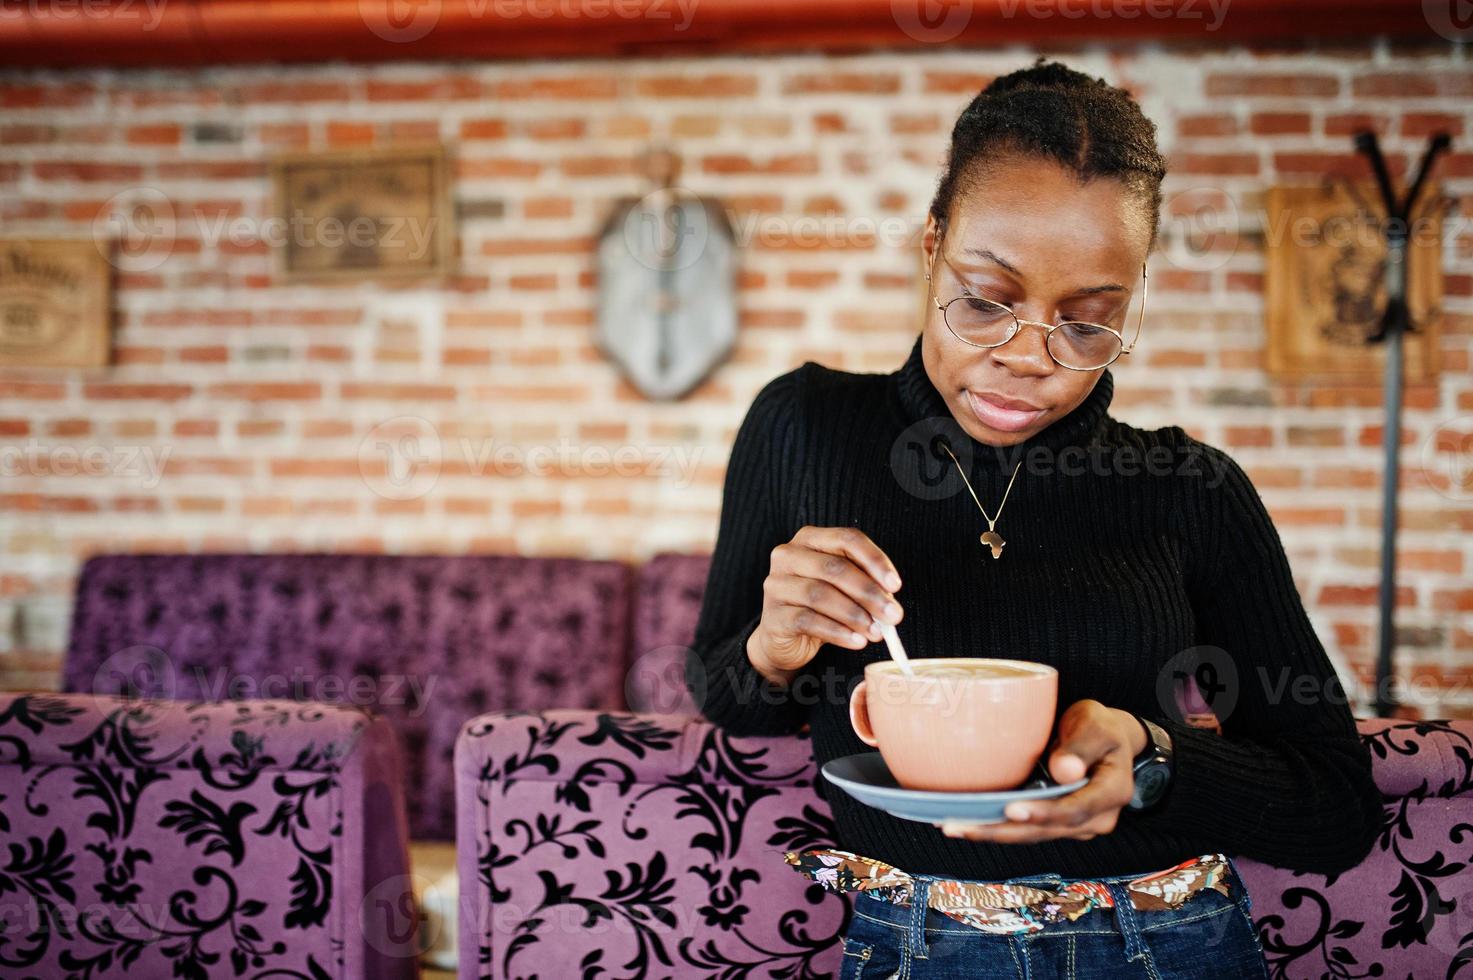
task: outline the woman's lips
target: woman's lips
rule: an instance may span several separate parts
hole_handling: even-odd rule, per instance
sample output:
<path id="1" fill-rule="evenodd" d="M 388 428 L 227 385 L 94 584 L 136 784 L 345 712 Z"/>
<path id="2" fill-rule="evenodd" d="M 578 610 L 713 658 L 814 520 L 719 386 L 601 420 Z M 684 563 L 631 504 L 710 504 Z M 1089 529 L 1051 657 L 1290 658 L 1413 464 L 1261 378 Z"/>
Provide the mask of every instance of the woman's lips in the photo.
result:
<path id="1" fill-rule="evenodd" d="M 988 400 L 983 396 L 969 389 L 967 395 L 969 404 L 975 416 L 984 424 L 996 430 L 1013 432 L 1026 429 L 1045 413 L 1046 409 L 1028 410 L 1020 410 L 1004 408 Z"/>

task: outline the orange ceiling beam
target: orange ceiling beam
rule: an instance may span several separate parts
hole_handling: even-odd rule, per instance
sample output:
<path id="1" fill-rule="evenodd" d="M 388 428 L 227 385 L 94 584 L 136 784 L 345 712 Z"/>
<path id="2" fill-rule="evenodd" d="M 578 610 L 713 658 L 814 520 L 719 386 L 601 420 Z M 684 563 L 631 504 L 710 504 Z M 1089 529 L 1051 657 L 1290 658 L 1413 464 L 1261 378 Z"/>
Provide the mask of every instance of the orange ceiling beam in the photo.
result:
<path id="1" fill-rule="evenodd" d="M 49 0 L 0 6 L 0 65 L 32 67 L 194 65 L 284 62 L 491 59 L 860 49 L 1022 43 L 1051 45 L 1148 39 L 1209 46 L 1229 41 L 1267 42 L 1305 38 L 1360 39 L 1373 35 L 1438 40 L 1417 1 L 1389 0 Z"/>

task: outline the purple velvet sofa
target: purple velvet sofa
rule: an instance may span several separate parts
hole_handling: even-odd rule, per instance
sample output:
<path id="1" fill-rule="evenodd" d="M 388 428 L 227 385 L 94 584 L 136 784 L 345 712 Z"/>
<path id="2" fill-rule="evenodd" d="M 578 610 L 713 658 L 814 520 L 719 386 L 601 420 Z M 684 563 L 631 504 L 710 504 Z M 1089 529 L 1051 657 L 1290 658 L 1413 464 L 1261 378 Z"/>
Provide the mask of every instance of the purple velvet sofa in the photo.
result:
<path id="1" fill-rule="evenodd" d="M 416 976 L 414 919 L 409 910 L 402 765 L 391 726 L 359 709 L 268 700 L 221 704 L 69 694 L 0 694 L 0 966 L 5 978 L 208 977 L 407 980 Z"/>
<path id="2" fill-rule="evenodd" d="M 831 843 L 833 829 L 806 737 L 732 737 L 678 706 L 661 714 L 583 710 L 495 711 L 466 722 L 456 746 L 457 858 L 460 870 L 460 974 L 461 978 L 570 977 L 824 977 L 836 974 L 850 906 L 846 897 L 825 892 L 785 867 L 780 852 Z M 1367 861 L 1333 879 L 1241 861 L 1259 934 L 1275 980 L 1330 977 L 1450 978 L 1473 959 L 1473 722 L 1364 720 L 1359 722 L 1385 802 L 1385 829 Z M 661 678 L 684 684 L 662 665 L 690 639 L 707 568 L 705 558 L 666 556 L 644 567 L 636 590 L 632 663 L 644 666 L 637 686 L 641 703 L 679 705 L 679 690 L 659 690 Z"/>
<path id="3" fill-rule="evenodd" d="M 102 555 L 86 561 L 79 576 L 62 685 L 64 691 L 203 699 L 276 697 L 368 707 L 392 723 L 405 754 L 410 833 L 417 840 L 450 841 L 454 836 L 452 760 L 456 736 L 464 720 L 493 709 L 624 708 L 631 570 L 617 562 L 505 556 L 392 556 L 365 554 Z"/>

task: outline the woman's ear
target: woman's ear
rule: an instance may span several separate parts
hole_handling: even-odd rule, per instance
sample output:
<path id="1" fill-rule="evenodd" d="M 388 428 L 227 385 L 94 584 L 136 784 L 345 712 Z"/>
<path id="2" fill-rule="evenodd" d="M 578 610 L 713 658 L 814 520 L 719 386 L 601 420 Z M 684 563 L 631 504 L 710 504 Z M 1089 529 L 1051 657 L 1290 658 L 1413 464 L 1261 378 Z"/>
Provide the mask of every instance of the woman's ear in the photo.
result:
<path id="1" fill-rule="evenodd" d="M 940 245 L 942 230 L 933 213 L 928 212 L 921 239 L 921 256 L 926 278 L 929 279 L 930 274 L 929 270 L 934 267 L 935 254 Z"/>

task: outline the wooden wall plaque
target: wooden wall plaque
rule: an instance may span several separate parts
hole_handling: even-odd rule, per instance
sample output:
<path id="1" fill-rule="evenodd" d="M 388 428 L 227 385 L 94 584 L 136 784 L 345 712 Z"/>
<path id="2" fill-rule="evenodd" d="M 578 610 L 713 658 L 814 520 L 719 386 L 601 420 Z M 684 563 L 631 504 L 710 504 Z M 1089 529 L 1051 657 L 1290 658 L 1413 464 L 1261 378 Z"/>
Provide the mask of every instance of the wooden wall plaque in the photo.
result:
<path id="1" fill-rule="evenodd" d="M 1366 338 L 1376 331 L 1385 302 L 1385 244 L 1376 222 L 1382 212 L 1365 213 L 1360 202 L 1379 209 L 1379 194 L 1370 183 L 1357 185 L 1358 197 L 1343 183 L 1315 186 L 1270 188 L 1266 198 L 1266 370 L 1285 381 L 1317 381 L 1380 385 L 1384 374 L 1385 343 L 1366 344 Z M 1404 335 L 1405 379 L 1409 384 L 1434 381 L 1440 368 L 1439 326 L 1442 295 L 1442 227 L 1438 188 L 1424 188 L 1409 242 L 1407 296 L 1415 331 Z"/>
<path id="2" fill-rule="evenodd" d="M 110 285 L 111 267 L 97 244 L 90 240 L 0 238 L 0 367 L 99 367 L 107 365 L 109 353 Z"/>
<path id="3" fill-rule="evenodd" d="M 282 239 L 275 244 L 278 274 L 286 281 L 347 280 L 384 277 L 405 278 L 438 277 L 449 271 L 453 238 L 445 155 L 440 144 L 284 154 L 271 161 L 275 216 L 281 223 Z"/>

